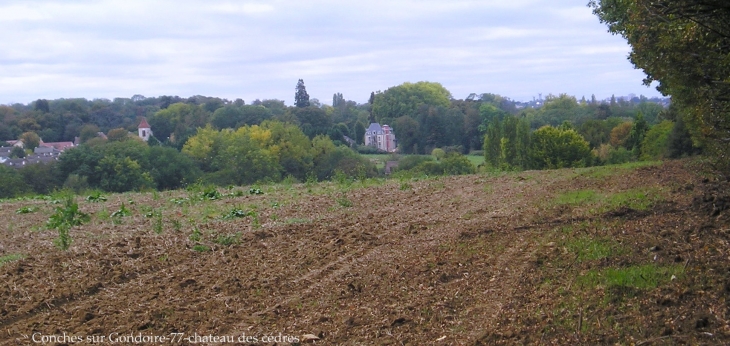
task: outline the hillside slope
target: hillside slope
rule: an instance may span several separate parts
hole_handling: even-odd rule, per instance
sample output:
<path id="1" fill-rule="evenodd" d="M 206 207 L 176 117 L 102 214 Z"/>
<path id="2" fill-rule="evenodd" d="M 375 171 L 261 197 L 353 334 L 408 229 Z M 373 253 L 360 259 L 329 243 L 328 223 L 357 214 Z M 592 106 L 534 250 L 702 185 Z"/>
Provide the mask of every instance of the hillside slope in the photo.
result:
<path id="1" fill-rule="evenodd" d="M 93 203 L 78 198 L 80 209 L 92 215 L 90 223 L 72 228 L 73 243 L 67 252 L 52 246 L 56 233 L 43 226 L 57 205 L 44 200 L 1 202 L 0 283 L 0 345 L 30 344 L 32 336 L 73 335 L 85 338 L 124 335 L 171 338 L 205 336 L 255 337 L 262 345 L 264 336 L 290 336 L 303 342 L 316 335 L 320 344 L 428 344 L 447 345 L 609 343 L 665 344 L 730 343 L 730 249 L 729 185 L 703 177 L 695 160 L 660 163 L 397 181 L 375 181 L 263 186 L 261 194 L 223 192 L 223 197 L 200 190 L 107 196 L 109 201 Z M 123 204 L 129 216 L 112 216 Z M 33 212 L 16 213 L 26 206 Z"/>

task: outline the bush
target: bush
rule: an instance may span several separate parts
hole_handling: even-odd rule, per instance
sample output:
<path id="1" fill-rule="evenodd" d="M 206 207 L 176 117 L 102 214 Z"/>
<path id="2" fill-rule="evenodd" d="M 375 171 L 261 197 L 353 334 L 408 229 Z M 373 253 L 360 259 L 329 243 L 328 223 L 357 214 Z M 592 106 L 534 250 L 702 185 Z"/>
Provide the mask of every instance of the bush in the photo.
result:
<path id="1" fill-rule="evenodd" d="M 463 155 L 459 154 L 449 154 L 441 161 L 441 165 L 443 170 L 445 174 L 452 175 L 459 175 L 472 174 L 476 173 L 476 168 L 472 162 L 468 158 Z"/>
<path id="2" fill-rule="evenodd" d="M 411 155 L 407 155 L 409 156 L 405 156 L 399 160 L 398 169 L 396 170 L 401 171 L 410 170 L 416 167 L 425 162 L 434 161 L 434 158 L 431 156 Z"/>
<path id="3" fill-rule="evenodd" d="M 609 164 L 619 164 L 629 162 L 633 160 L 633 153 L 622 146 L 617 149 L 609 150 L 608 157 L 606 163 Z"/>

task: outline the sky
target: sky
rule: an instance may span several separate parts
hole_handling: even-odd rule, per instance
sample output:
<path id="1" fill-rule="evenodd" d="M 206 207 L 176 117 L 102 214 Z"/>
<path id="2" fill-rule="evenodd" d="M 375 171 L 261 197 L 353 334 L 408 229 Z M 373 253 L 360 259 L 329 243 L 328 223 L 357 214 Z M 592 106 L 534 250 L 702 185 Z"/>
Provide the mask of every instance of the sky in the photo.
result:
<path id="1" fill-rule="evenodd" d="M 586 5 L 587 0 L 307 0 L 232 1 L 218 0 L 73 0 L 55 1 L 33 0 L 0 0 L 0 104 L 28 103 L 41 98 L 105 98 L 172 95 L 184 97 L 200 95 L 243 100 L 248 104 L 257 99 L 280 99 L 292 106 L 297 79 L 303 79 L 310 97 L 331 105 L 333 93 L 342 93 L 345 99 L 366 103 L 372 91 L 383 91 L 406 82 L 428 81 L 441 83 L 458 100 L 472 93 L 494 93 L 522 102 L 542 95 L 566 93 L 579 98 L 594 95 L 599 99 L 628 94 L 661 96 L 654 88 L 642 85 L 643 73 L 626 60 L 630 48 L 623 38 L 611 35 Z"/>

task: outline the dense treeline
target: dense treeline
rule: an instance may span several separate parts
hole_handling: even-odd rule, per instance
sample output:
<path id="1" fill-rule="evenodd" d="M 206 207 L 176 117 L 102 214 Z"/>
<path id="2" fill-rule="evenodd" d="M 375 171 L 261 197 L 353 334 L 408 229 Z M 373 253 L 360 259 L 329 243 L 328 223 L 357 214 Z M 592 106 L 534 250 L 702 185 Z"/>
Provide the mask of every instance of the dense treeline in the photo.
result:
<path id="1" fill-rule="evenodd" d="M 626 0 L 622 1 L 608 0 L 591 0 L 589 4 L 601 21 L 607 25 L 610 32 L 624 37 L 632 48 L 629 58 L 634 65 L 646 73 L 645 84 L 658 83 L 657 89 L 665 95 L 671 95 L 674 104 L 681 114 L 679 118 L 675 118 L 676 124 L 691 132 L 693 140 L 704 148 L 716 160 L 718 167 L 726 173 L 730 172 L 730 67 L 730 7 L 726 0 Z"/>
<path id="2" fill-rule="evenodd" d="M 28 166 L 18 170 L 3 168 L 0 196 L 5 197 L 31 193 L 44 193 L 63 187 L 76 189 L 95 188 L 116 192 L 149 189 L 175 189 L 199 181 L 218 185 L 245 184 L 286 179 L 301 181 L 329 179 L 338 173 L 350 176 L 370 177 L 378 174 L 373 164 L 355 152 L 371 152 L 372 148 L 343 146 L 348 136 L 361 145 L 367 124 L 374 122 L 393 125 L 401 154 L 428 154 L 440 150 L 445 153 L 435 159 L 423 158 L 404 161 L 401 171 L 412 165 L 414 171 L 425 174 L 468 174 L 476 170 L 462 154 L 481 149 L 491 169 L 535 169 L 590 165 L 686 155 L 697 150 L 678 111 L 643 98 L 580 101 L 568 95 L 550 96 L 524 104 L 495 94 L 470 95 L 466 100 L 456 100 L 441 84 L 428 82 L 408 83 L 372 93 L 368 103 L 362 104 L 347 100 L 339 93 L 333 95 L 332 107 L 309 97 L 301 80 L 297 87 L 297 106 L 286 106 L 282 100 L 257 100 L 251 103 L 201 96 L 186 98 L 167 96 L 148 98 L 138 95 L 128 99 L 96 100 L 75 99 L 39 100 L 27 105 L 0 106 L 0 139 L 23 138 L 30 148 L 41 142 L 71 141 L 78 137 L 82 145 L 66 151 L 55 164 Z M 136 137 L 137 124 L 146 117 L 155 134 L 147 143 Z M 99 132 L 105 133 L 108 139 L 97 136 Z"/>

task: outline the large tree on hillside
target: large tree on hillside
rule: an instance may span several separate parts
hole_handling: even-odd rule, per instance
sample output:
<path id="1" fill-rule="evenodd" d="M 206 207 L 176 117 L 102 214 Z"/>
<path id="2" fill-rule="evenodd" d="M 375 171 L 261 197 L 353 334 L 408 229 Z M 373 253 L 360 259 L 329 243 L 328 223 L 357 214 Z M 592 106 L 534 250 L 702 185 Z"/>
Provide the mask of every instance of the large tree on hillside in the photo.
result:
<path id="1" fill-rule="evenodd" d="M 409 116 L 415 118 L 419 110 L 422 106 L 449 107 L 450 105 L 451 93 L 439 83 L 426 82 L 410 83 L 405 83 L 388 89 L 384 92 L 380 92 L 375 95 L 372 106 L 372 114 L 377 122 L 384 118 L 394 119 L 404 116 Z"/>
<path id="2" fill-rule="evenodd" d="M 648 85 L 655 81 L 659 83 L 657 89 L 665 95 L 671 95 L 673 103 L 682 108 L 687 115 L 687 124 L 696 139 L 702 142 L 718 159 L 725 169 L 730 169 L 730 76 L 730 25 L 730 6 L 726 0 L 592 0 L 588 3 L 603 23 L 607 24 L 611 33 L 620 35 L 627 39 L 632 48 L 629 58 L 634 65 L 644 70 L 647 76 L 644 82 Z"/>
<path id="3" fill-rule="evenodd" d="M 299 79 L 296 86 L 295 101 L 295 106 L 301 108 L 310 106 L 309 97 L 304 84 L 303 79 Z"/>

